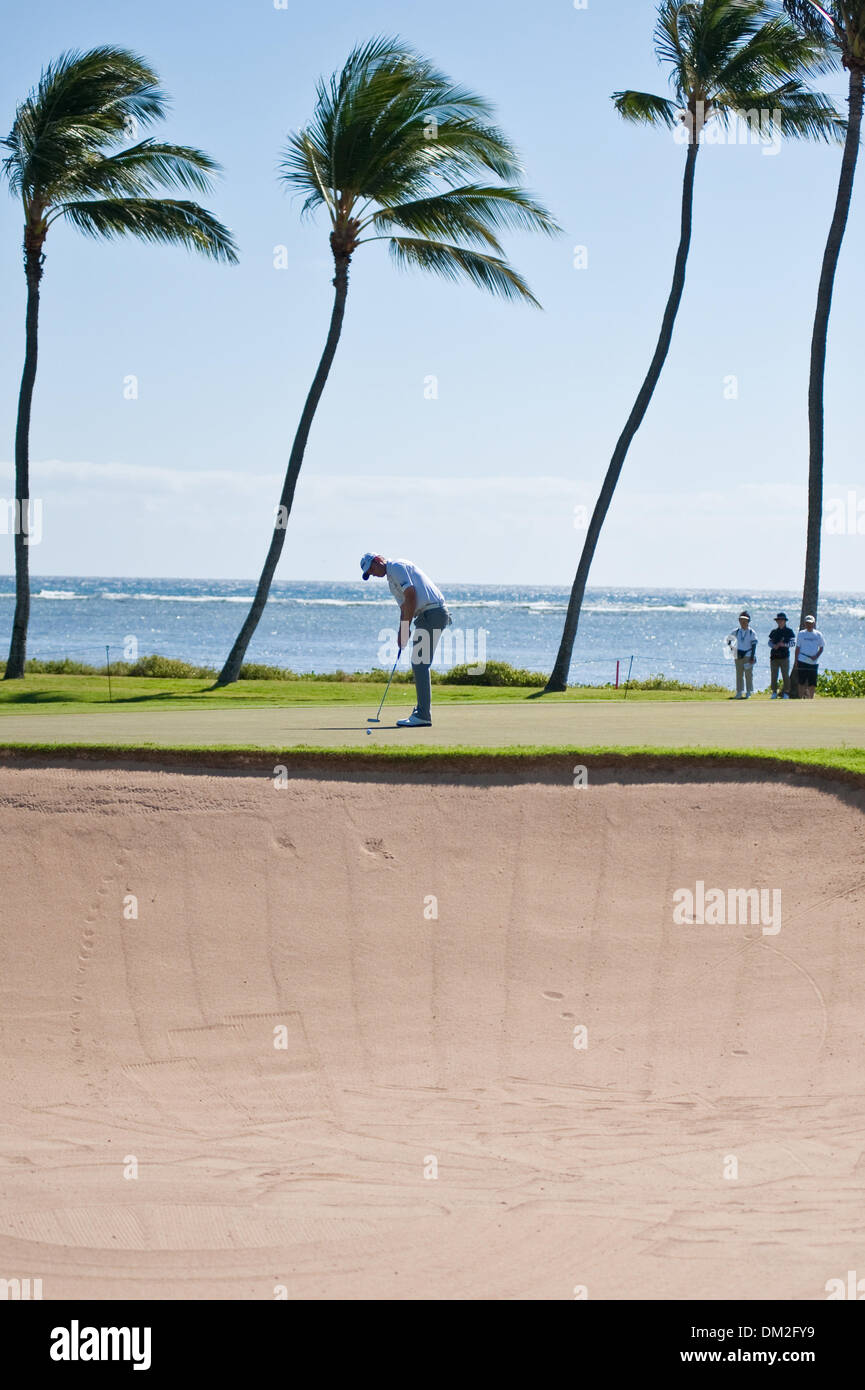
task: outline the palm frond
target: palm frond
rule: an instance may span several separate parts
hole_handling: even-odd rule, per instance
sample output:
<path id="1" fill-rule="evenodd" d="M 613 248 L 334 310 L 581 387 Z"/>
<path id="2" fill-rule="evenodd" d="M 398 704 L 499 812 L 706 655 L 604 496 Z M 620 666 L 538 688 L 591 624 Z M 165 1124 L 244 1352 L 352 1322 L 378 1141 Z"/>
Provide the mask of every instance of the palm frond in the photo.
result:
<path id="1" fill-rule="evenodd" d="M 163 186 L 172 186 L 204 192 L 209 190 L 220 167 L 208 154 L 194 148 L 164 143 L 149 139 L 109 156 L 96 154 L 82 161 L 79 167 L 71 171 L 65 183 L 64 193 L 69 197 L 94 196 L 108 197 L 121 195 L 143 196 Z"/>
<path id="2" fill-rule="evenodd" d="M 466 185 L 409 203 L 395 204 L 378 210 L 370 216 L 370 222 L 380 230 L 391 227 L 400 227 L 419 235 L 432 238 L 447 236 L 485 243 L 494 249 L 500 248 L 494 231 L 505 229 L 526 230 L 554 234 L 560 230 L 549 213 L 520 187 Z"/>
<path id="3" fill-rule="evenodd" d="M 335 205 L 339 195 L 385 203 L 431 194 L 438 180 L 455 183 L 484 169 L 505 180 L 519 174 L 519 162 L 511 142 L 489 122 L 489 104 L 476 94 L 456 85 L 397 41 L 354 51 L 343 71 L 318 86 L 315 116 L 306 128 L 290 138 L 282 159 L 281 178 L 305 197 L 307 210 L 325 201 Z"/>
<path id="4" fill-rule="evenodd" d="M 168 99 L 159 87 L 155 73 L 144 60 L 127 50 L 102 46 L 84 53 L 68 51 L 45 69 L 36 88 L 19 104 L 11 132 L 2 143 L 9 153 L 3 165 L 13 191 L 26 196 L 38 196 L 61 186 L 66 172 L 80 163 L 88 153 L 123 141 L 135 125 L 146 124 L 164 115 Z"/>
<path id="5" fill-rule="evenodd" d="M 476 286 L 508 300 L 522 300 L 536 307 L 541 307 L 522 276 L 503 260 L 461 247 L 432 241 L 395 237 L 389 243 L 391 255 L 397 264 L 403 267 L 416 267 L 432 272 L 452 281 L 467 279 Z"/>
<path id="6" fill-rule="evenodd" d="M 303 131 L 289 137 L 280 166 L 281 180 L 297 190 L 306 191 L 306 198 L 302 208 L 302 215 L 306 215 L 322 204 L 333 207 L 334 197 L 325 177 L 326 155 L 317 149 L 309 132 Z"/>
<path id="7" fill-rule="evenodd" d="M 835 56 L 820 36 L 813 34 L 800 34 L 787 19 L 773 17 L 714 74 L 713 85 L 719 89 L 745 87 L 755 90 L 788 77 L 800 77 L 825 73 L 835 65 Z"/>
<path id="8" fill-rule="evenodd" d="M 379 39 L 354 49 L 342 70 L 317 85 L 315 110 L 309 123 L 287 140 L 280 166 L 281 181 L 303 197 L 302 216 L 326 205 L 336 241 L 349 256 L 365 241 L 386 240 L 398 265 L 420 267 L 451 279 L 463 278 L 496 294 L 536 302 L 524 281 L 500 254 L 499 232 L 506 229 L 540 231 L 551 235 L 559 230 L 549 212 L 519 183 L 520 163 L 511 141 L 493 122 L 489 102 L 459 85 L 397 39 Z M 408 235 L 388 236 L 391 229 Z M 490 173 L 503 183 L 490 183 Z"/>
<path id="9" fill-rule="evenodd" d="M 198 252 L 213 260 L 233 264 L 237 262 L 237 249 L 231 233 L 207 210 L 192 202 L 168 199 L 123 198 L 114 200 L 93 200 L 64 202 L 58 212 L 87 236 L 111 238 L 126 234 L 147 242 L 180 245 Z"/>
<path id="10" fill-rule="evenodd" d="M 680 110 L 673 101 L 648 93 L 636 91 L 623 91 L 614 94 L 612 99 L 619 114 L 628 121 L 673 129 L 679 122 Z"/>
<path id="11" fill-rule="evenodd" d="M 837 33 L 836 18 L 832 12 L 833 7 L 830 0 L 823 4 L 816 4 L 809 0 L 783 0 L 783 9 L 792 21 L 803 31 L 824 36 Z"/>
<path id="12" fill-rule="evenodd" d="M 689 94 L 704 95 L 710 75 L 724 64 L 741 44 L 757 32 L 765 15 L 765 0 L 663 0 L 659 10 L 655 33 L 655 50 L 659 61 L 670 68 L 671 82 L 681 105 L 686 105 Z"/>
<path id="13" fill-rule="evenodd" d="M 784 11 L 796 26 L 804 33 L 819 37 L 826 46 L 844 59 L 860 63 L 865 62 L 865 6 L 861 0 L 783 0 Z"/>
<path id="14" fill-rule="evenodd" d="M 803 32 L 764 0 L 661 0 L 655 34 L 657 58 L 666 65 L 679 106 L 642 92 L 620 92 L 612 98 L 624 119 L 674 128 L 682 109 L 703 109 L 707 119 L 727 124 L 742 110 L 765 112 L 762 121 L 777 109 L 779 125 L 789 136 L 828 141 L 837 140 L 844 127 L 832 100 L 820 93 L 810 93 L 803 80 L 833 67 L 834 57 L 824 35 L 813 25 Z M 827 0 L 835 10 L 843 0 Z"/>
<path id="15" fill-rule="evenodd" d="M 789 82 L 771 92 L 750 93 L 745 92 L 725 93 L 716 110 L 719 120 L 726 126 L 736 117 L 761 124 L 761 129 L 776 126 L 782 135 L 826 143 L 843 143 L 848 123 L 829 98 L 812 92 L 799 83 Z"/>

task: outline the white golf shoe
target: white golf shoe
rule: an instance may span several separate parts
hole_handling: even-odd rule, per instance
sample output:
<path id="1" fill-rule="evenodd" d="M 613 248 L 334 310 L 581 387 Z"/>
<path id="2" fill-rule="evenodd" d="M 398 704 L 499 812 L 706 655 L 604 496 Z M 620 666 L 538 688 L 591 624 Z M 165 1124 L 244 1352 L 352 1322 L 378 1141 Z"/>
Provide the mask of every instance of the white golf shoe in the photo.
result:
<path id="1" fill-rule="evenodd" d="M 431 727 L 431 720 L 424 720 L 419 717 L 415 711 L 408 718 L 397 721 L 397 727 Z"/>

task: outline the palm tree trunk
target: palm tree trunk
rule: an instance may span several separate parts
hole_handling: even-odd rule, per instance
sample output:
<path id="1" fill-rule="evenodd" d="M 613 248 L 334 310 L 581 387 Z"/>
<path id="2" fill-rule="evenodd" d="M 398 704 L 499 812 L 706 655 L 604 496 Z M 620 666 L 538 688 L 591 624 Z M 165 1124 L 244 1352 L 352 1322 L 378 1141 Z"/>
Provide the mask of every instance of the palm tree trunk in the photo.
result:
<path id="1" fill-rule="evenodd" d="M 611 503 L 627 453 L 648 409 L 670 347 L 673 330 L 683 291 L 691 236 L 695 169 L 699 143 L 695 140 L 689 144 L 684 176 L 680 239 L 671 290 L 664 315 L 659 340 L 647 375 L 614 452 L 588 528 L 570 598 L 561 642 L 553 669 L 543 693 L 564 691 L 566 687 L 586 584 L 602 527 Z"/>
<path id="2" fill-rule="evenodd" d="M 291 511 L 296 487 L 312 422 L 326 383 L 340 337 L 346 304 L 350 255 L 335 255 L 336 272 L 334 278 L 335 293 L 329 332 L 321 359 L 306 400 L 292 448 L 279 505 L 277 520 L 265 563 L 251 607 L 216 683 L 218 688 L 237 680 L 250 641 L 262 616 L 273 578 L 284 544 L 287 519 Z"/>
<path id="3" fill-rule="evenodd" d="M 27 289 L 25 355 L 19 398 L 15 445 L 15 494 L 14 541 L 16 600 L 9 653 L 3 679 L 16 679 L 24 676 L 30 608 L 29 537 L 30 508 L 29 443 L 31 409 L 37 369 L 38 349 L 38 320 L 43 258 L 40 247 L 29 246 L 25 236 L 25 266 Z"/>
<path id="4" fill-rule="evenodd" d="M 835 207 L 823 258 L 812 338 L 809 387 L 809 472 L 806 558 L 800 628 L 804 626 L 804 616 L 810 613 L 817 617 L 819 588 L 823 495 L 824 447 L 824 386 L 828 328 L 836 272 L 850 208 L 860 142 L 863 106 L 863 70 L 853 67 L 849 73 L 849 118 Z"/>

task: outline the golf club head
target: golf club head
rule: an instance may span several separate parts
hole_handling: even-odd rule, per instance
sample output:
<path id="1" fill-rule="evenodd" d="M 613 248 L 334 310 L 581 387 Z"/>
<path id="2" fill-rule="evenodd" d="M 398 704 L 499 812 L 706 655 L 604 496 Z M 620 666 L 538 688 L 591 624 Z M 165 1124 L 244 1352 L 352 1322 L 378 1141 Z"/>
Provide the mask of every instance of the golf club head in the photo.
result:
<path id="1" fill-rule="evenodd" d="M 373 724 L 377 724 L 381 722 L 379 718 L 373 717 L 368 717 L 367 722 Z"/>

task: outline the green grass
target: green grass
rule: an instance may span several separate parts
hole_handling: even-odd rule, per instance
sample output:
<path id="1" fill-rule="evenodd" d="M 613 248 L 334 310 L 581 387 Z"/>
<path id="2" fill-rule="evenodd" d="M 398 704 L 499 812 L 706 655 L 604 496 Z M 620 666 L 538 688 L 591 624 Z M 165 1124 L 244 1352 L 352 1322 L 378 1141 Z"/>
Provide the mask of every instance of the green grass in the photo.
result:
<path id="1" fill-rule="evenodd" d="M 113 704 L 133 708 L 220 708 L 246 706 L 345 705 L 377 705 L 384 690 L 382 680 L 338 680 L 309 678 L 244 680 L 222 689 L 215 690 L 211 679 L 118 676 L 112 678 Z M 0 712 L 21 714 L 31 709 L 46 712 L 71 713 L 83 706 L 108 706 L 108 680 L 103 675 L 52 674 L 31 674 L 23 680 L 0 681 Z M 522 686 L 449 684 L 438 680 L 435 684 L 435 702 L 464 704 L 474 702 L 525 701 L 538 691 Z M 725 699 L 729 691 L 677 688 L 671 689 L 630 689 L 628 701 L 702 700 Z M 573 687 L 563 694 L 543 696 L 543 703 L 594 700 L 623 700 L 625 690 L 608 687 Z"/>
<path id="2" fill-rule="evenodd" d="M 0 754 L 18 759 L 30 756 L 78 757 L 85 761 L 113 758 L 126 762 L 135 761 L 138 753 L 152 754 L 148 761 L 195 765 L 203 770 L 210 764 L 256 765 L 262 768 L 314 763 L 323 770 L 366 763 L 371 768 L 382 766 L 443 766 L 450 763 L 463 770 L 488 767 L 506 772 L 532 762 L 585 764 L 590 771 L 593 758 L 607 766 L 626 765 L 630 762 L 667 764 L 674 761 L 697 762 L 720 766 L 751 764 L 755 771 L 769 772 L 773 769 L 827 770 L 851 774 L 865 785 L 865 748 L 768 750 L 755 748 L 729 749 L 693 747 L 671 748 L 648 746 L 524 747 L 516 748 L 455 746 L 450 748 L 428 747 L 331 748 L 311 745 L 263 750 L 259 745 L 239 744 L 191 746 L 144 743 L 131 747 L 116 744 L 84 745 L 43 742 L 11 745 L 0 742 Z"/>

